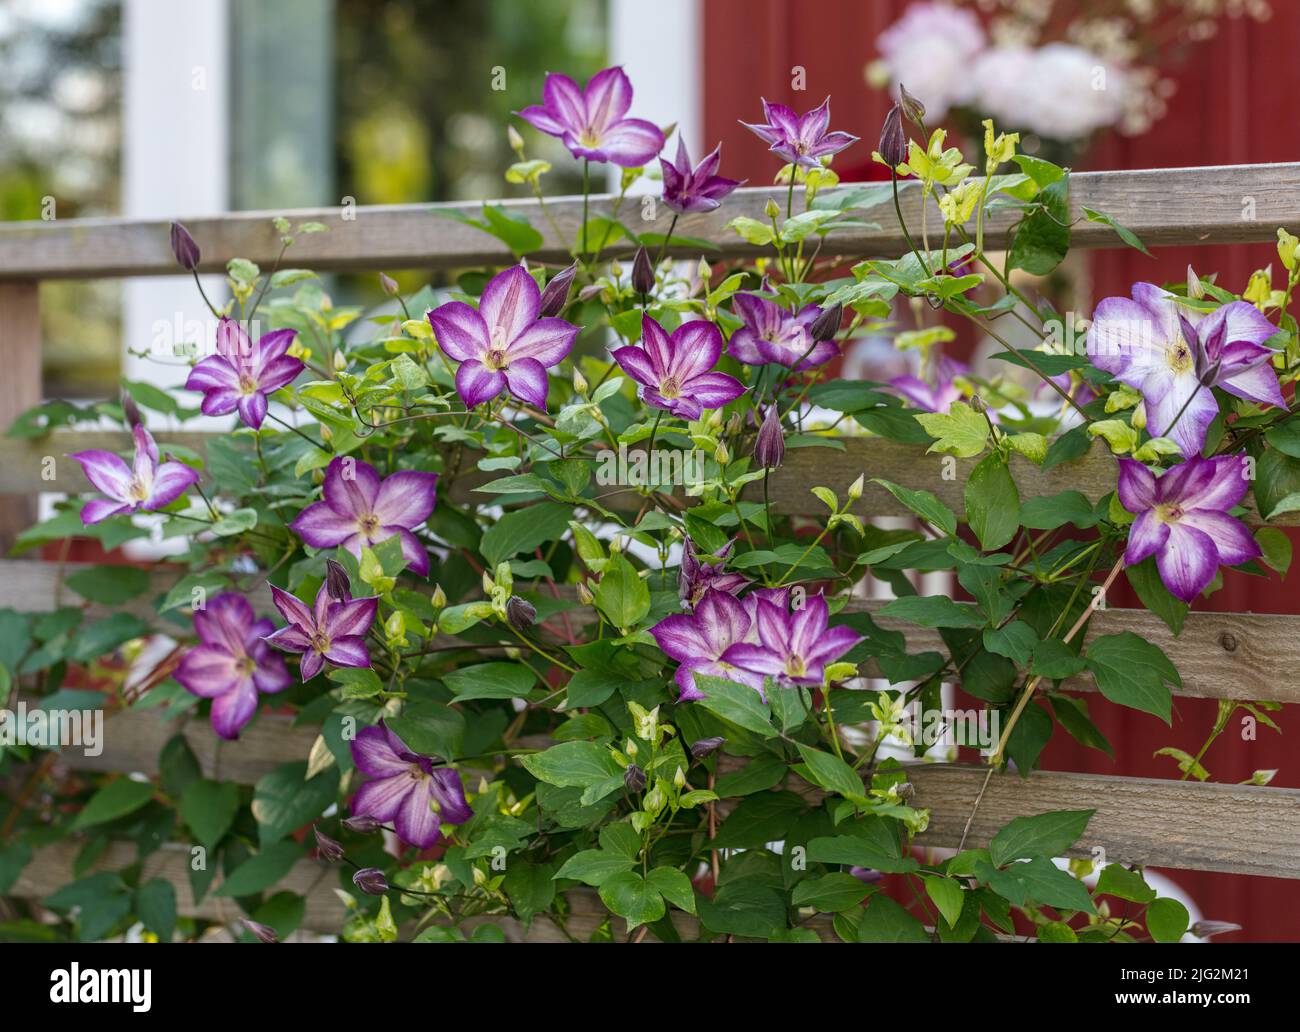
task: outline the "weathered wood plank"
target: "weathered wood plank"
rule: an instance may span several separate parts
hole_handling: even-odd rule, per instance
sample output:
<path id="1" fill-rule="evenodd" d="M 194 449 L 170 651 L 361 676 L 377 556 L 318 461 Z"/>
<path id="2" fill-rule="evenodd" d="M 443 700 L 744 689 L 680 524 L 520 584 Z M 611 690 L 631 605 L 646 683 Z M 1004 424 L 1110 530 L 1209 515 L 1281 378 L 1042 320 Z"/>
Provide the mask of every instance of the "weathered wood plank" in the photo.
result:
<path id="1" fill-rule="evenodd" d="M 1300 666 L 1300 616 L 1273 614 L 1193 612 L 1188 615 L 1182 634 L 1177 639 L 1159 617 L 1144 610 L 1111 608 L 1095 612 L 1087 631 L 1088 638 L 1130 630 L 1166 651 L 1177 665 L 1184 685 L 1175 693 L 1183 697 L 1300 702 L 1300 683 L 1293 674 Z M 27 612 L 50 612 L 62 605 L 79 605 L 80 597 L 65 585 L 60 591 L 60 569 L 64 578 L 92 564 L 0 560 L 0 604 Z M 151 591 L 121 607 L 169 631 L 175 629 L 159 620 L 151 599 L 166 590 L 183 574 L 179 569 L 156 568 L 151 575 Z M 883 628 L 906 633 L 911 652 L 947 651 L 937 631 L 887 617 L 877 618 Z M 1063 686 L 1070 691 L 1095 691 L 1091 677 L 1085 674 L 1067 680 Z M 874 600 L 850 599 L 846 610 L 876 612 L 886 603 Z M 108 615 L 115 608 L 90 605 L 87 612 L 93 619 Z M 590 610 L 578 609 L 570 618 L 580 621 L 590 615 Z M 455 645 L 455 638 L 439 637 L 439 645 Z M 864 668 L 864 675 L 876 675 L 877 668 L 871 663 Z M 261 607 L 269 610 L 269 598 L 263 597 Z M 571 596 L 570 586 L 561 586 L 562 593 Z"/>
<path id="2" fill-rule="evenodd" d="M 42 396 L 41 335 L 39 284 L 34 282 L 0 282 L 0 385 L 0 432 L 7 428 L 23 411 L 40 402 Z M 15 492 L 19 497 L 0 498 L 0 555 L 8 551 L 17 535 L 31 523 L 36 511 L 34 491 Z"/>
<path id="3" fill-rule="evenodd" d="M 189 882 L 190 846 L 169 842 L 143 861 L 141 882 L 160 877 L 175 887 L 178 914 L 226 923 L 232 925 L 246 915 L 234 900 L 214 895 L 222 880 L 220 873 L 203 901 L 195 902 Z M 347 910 L 334 889 L 339 884 L 337 869 L 304 857 L 275 887 L 305 896 L 304 929 L 326 932 L 338 932 L 347 916 Z M 9 894 L 17 898 L 40 899 L 78 879 L 73 866 L 82 842 L 70 839 L 42 848 L 22 872 Z M 137 848 L 133 842 L 114 841 L 93 864 L 92 870 L 119 870 L 136 862 Z"/>
<path id="4" fill-rule="evenodd" d="M 784 514 L 822 515 L 825 506 L 810 493 L 813 486 L 828 486 L 842 497 L 858 476 L 865 475 L 868 481 L 854 509 L 861 517 L 907 515 L 909 511 L 881 486 L 868 482 L 877 477 L 906 487 L 931 491 L 961 517 L 964 512 L 964 487 L 976 460 L 927 453 L 920 447 L 877 438 L 839 438 L 844 447 L 806 447 L 788 450 L 783 466 L 772 474 L 768 488 L 774 510 Z M 93 491 L 77 463 L 63 457 L 70 452 L 90 447 L 125 453 L 133 447 L 126 432 L 59 430 L 40 438 L 24 440 L 0 439 L 0 495 L 58 491 Z M 1045 470 L 1017 454 L 1012 456 L 1012 468 L 1023 499 L 1077 489 L 1094 502 L 1116 488 L 1117 462 L 1102 444 L 1094 442 L 1089 452 L 1077 460 Z M 471 470 L 458 476 L 449 493 L 458 503 L 500 501 L 500 497 L 474 492 L 490 475 Z M 155 435 L 162 451 L 171 442 L 204 455 L 211 432 L 162 432 Z M 602 495 L 602 504 L 619 511 L 636 511 L 644 498 L 630 488 L 626 492 Z M 1276 525 L 1300 524 L 1300 512 L 1290 512 L 1271 521 Z M 745 498 L 761 500 L 761 484 L 748 485 Z M 47 456 L 55 459 L 52 479 L 42 479 L 48 473 Z M 1244 504 L 1254 506 L 1249 496 Z"/>
<path id="5" fill-rule="evenodd" d="M 1293 222 L 1300 207 L 1300 163 L 1077 173 L 1070 178 L 1075 247 L 1118 247 L 1117 237 L 1107 226 L 1083 220 L 1084 206 L 1108 213 L 1140 235 L 1148 245 L 1253 242 L 1271 240 L 1278 225 Z M 294 264 L 323 270 L 348 269 L 451 268 L 513 262 L 512 256 L 495 238 L 434 212 L 451 210 L 477 217 L 482 205 L 457 203 L 239 213 L 183 219 L 202 249 L 202 271 L 222 272 L 228 259 L 241 255 L 269 268 L 280 247 L 270 221 L 273 215 L 324 222 L 330 232 L 300 236 L 290 253 Z M 167 220 L 107 218 L 9 223 L 0 228 L 0 277 L 20 279 L 83 278 L 172 274 L 180 272 L 170 252 Z M 759 253 L 724 226 L 735 216 L 761 217 L 765 201 L 784 192 L 774 186 L 738 190 L 717 212 L 682 216 L 676 231 L 720 246 L 711 256 L 743 256 Z M 862 218 L 879 226 L 830 234 L 822 255 L 892 255 L 905 247 L 889 197 L 883 190 Z M 493 202 L 529 216 L 547 241 L 533 259 L 566 263 L 581 217 L 581 197 L 549 200 L 546 207 L 560 229 L 558 237 L 532 200 Z M 643 219 L 639 205 L 626 201 L 622 215 L 639 232 L 666 232 L 672 212 L 657 204 L 654 219 Z M 1005 245 L 1010 214 L 1001 213 L 986 223 L 985 240 L 993 248 Z M 919 224 L 919 191 L 913 182 L 902 190 L 905 214 L 911 225 Z M 611 212 L 613 197 L 592 198 L 592 216 Z M 608 254 L 623 255 L 630 251 L 626 240 L 608 247 Z M 1243 218 L 1245 198 L 1254 199 L 1254 218 Z"/>

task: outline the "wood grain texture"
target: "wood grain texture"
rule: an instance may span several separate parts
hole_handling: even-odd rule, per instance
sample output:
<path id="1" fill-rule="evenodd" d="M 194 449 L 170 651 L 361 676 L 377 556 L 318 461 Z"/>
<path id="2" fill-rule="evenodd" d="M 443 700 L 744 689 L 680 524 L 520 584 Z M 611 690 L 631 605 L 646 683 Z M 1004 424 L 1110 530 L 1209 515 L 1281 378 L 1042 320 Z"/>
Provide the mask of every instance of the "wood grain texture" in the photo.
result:
<path id="1" fill-rule="evenodd" d="M 34 282 L 0 282 L 0 433 L 4 432 L 21 413 L 42 400 L 41 340 L 39 284 Z M 0 498 L 0 554 L 7 552 L 20 532 L 32 523 L 36 510 L 35 501 L 30 492 L 16 492 L 17 497 Z"/>
<path id="2" fill-rule="evenodd" d="M 1121 244 L 1108 226 L 1084 221 L 1083 207 L 1103 211 L 1138 233 L 1148 245 L 1272 241 L 1277 225 L 1293 221 L 1300 204 L 1300 163 L 1077 173 L 1070 178 L 1075 247 L 1113 247 Z M 280 247 L 270 218 L 282 213 L 295 222 L 310 220 L 325 223 L 329 232 L 300 235 L 289 254 L 292 265 L 324 270 L 443 268 L 512 263 L 514 257 L 493 237 L 441 214 L 451 210 L 477 218 L 482 205 L 455 203 L 251 212 L 182 219 L 202 248 L 201 271 L 220 272 L 231 257 L 246 257 L 269 269 Z M 80 278 L 180 274 L 169 247 L 169 222 L 164 220 L 106 218 L 8 223 L 0 228 L 0 277 L 19 279 Z M 760 252 L 724 227 L 735 216 L 761 217 L 766 199 L 784 193 L 774 186 L 738 190 L 717 212 L 682 216 L 676 234 L 706 240 L 719 247 L 709 258 L 749 256 Z M 887 256 L 900 254 L 905 246 L 890 200 L 884 195 L 860 217 L 877 226 L 830 234 L 822 255 Z M 528 216 L 547 240 L 531 259 L 567 263 L 581 217 L 581 197 L 548 200 L 547 207 L 559 228 L 558 237 L 530 199 L 492 202 Z M 639 206 L 626 201 L 620 214 L 639 232 L 666 232 L 672 212 L 657 204 L 654 219 L 642 220 Z M 1002 212 L 986 224 L 986 244 L 992 248 L 1005 246 L 1010 215 Z M 905 216 L 911 225 L 919 225 L 919 190 L 913 182 L 902 189 Z M 614 198 L 598 195 L 591 202 L 592 216 L 611 213 Z M 627 255 L 632 249 L 625 239 L 606 249 L 609 255 Z M 681 248 L 682 255 L 698 255 L 698 247 Z M 1253 219 L 1248 217 L 1247 197 L 1254 199 Z"/>
<path id="3" fill-rule="evenodd" d="M 190 846 L 168 842 L 143 861 L 140 882 L 162 877 L 175 888 L 178 915 L 223 922 L 232 925 L 246 915 L 234 900 L 213 895 L 223 879 L 219 873 L 204 900 L 195 902 L 189 882 Z M 305 910 L 302 928 L 336 933 L 347 918 L 347 910 L 334 889 L 338 886 L 338 870 L 311 859 L 303 858 L 276 885 L 276 891 L 289 891 L 305 896 Z M 8 894 L 17 898 L 40 899 L 79 878 L 74 872 L 74 863 L 82 842 L 74 838 L 41 848 L 25 868 Z M 137 848 L 134 842 L 113 841 L 89 870 L 119 870 L 136 862 Z"/>
<path id="4" fill-rule="evenodd" d="M 1182 634 L 1177 638 L 1156 615 L 1137 609 L 1106 609 L 1096 612 L 1089 622 L 1085 640 L 1129 630 L 1160 647 L 1172 658 L 1184 681 L 1176 696 L 1300 703 L 1300 685 L 1293 672 L 1300 668 L 1300 615 L 1194 612 L 1188 614 Z M 0 605 L 36 613 L 52 611 L 62 605 L 84 604 L 72 589 L 59 581 L 93 564 L 41 562 L 0 559 Z M 88 618 L 103 618 L 120 607 L 172 634 L 176 627 L 160 618 L 151 600 L 171 587 L 182 574 L 180 569 L 156 568 L 151 574 L 150 592 L 119 607 L 87 606 Z M 906 634 L 910 652 L 947 651 L 937 630 L 916 626 L 891 617 L 876 617 L 882 628 Z M 846 611 L 877 613 L 885 601 L 849 599 Z M 1064 681 L 1063 687 L 1071 691 L 1096 691 L 1091 677 L 1085 674 Z M 590 608 L 573 610 L 569 619 L 581 623 L 591 616 Z M 878 667 L 870 661 L 861 668 L 864 676 L 878 676 Z M 454 646 L 456 638 L 438 635 L 436 645 Z M 268 594 L 255 602 L 269 613 Z M 560 586 L 564 597 L 574 597 L 571 585 Z"/>

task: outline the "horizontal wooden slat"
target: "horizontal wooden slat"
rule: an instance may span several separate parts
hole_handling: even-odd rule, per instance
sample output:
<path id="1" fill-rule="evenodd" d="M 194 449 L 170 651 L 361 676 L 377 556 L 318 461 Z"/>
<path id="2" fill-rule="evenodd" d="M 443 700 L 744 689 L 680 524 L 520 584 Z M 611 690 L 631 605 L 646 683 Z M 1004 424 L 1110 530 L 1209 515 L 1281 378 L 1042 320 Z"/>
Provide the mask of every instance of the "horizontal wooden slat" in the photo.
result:
<path id="1" fill-rule="evenodd" d="M 869 482 L 873 477 L 932 492 L 960 516 L 964 513 L 964 487 L 976 460 L 926 453 L 923 448 L 878 438 L 839 438 L 840 447 L 803 447 L 787 451 L 785 462 L 770 478 L 769 491 L 773 509 L 784 514 L 823 515 L 825 506 L 810 493 L 813 486 L 827 486 L 842 496 L 858 476 L 865 474 L 868 481 L 854 511 L 863 517 L 907 515 L 909 511 L 884 488 Z M 125 453 L 132 449 L 131 437 L 122 431 L 58 431 L 41 438 L 22 440 L 0 438 L 0 495 L 56 491 L 77 492 L 93 490 L 76 462 L 63 457 L 79 449 L 96 448 Z M 1102 443 L 1096 443 L 1079 459 L 1045 470 L 1018 454 L 1011 457 L 1012 468 L 1023 499 L 1077 489 L 1093 502 L 1116 488 L 1117 462 Z M 449 494 L 459 503 L 474 501 L 483 504 L 502 501 L 501 497 L 474 491 L 489 476 L 472 469 L 458 477 Z M 203 454 L 213 434 L 196 432 L 160 432 L 156 435 L 161 451 L 171 442 Z M 642 496 L 631 490 L 602 495 L 601 503 L 618 511 L 635 511 L 641 507 Z M 1277 525 L 1300 524 L 1300 512 L 1289 512 L 1271 521 Z M 748 500 L 762 500 L 761 484 L 754 483 L 745 490 Z M 52 474 L 45 458 L 55 458 Z"/>
<path id="2" fill-rule="evenodd" d="M 1148 245 L 1222 243 L 1272 240 L 1278 225 L 1293 222 L 1300 207 L 1300 163 L 1077 173 L 1070 178 L 1075 247 L 1118 246 L 1115 232 L 1101 224 L 1084 221 L 1083 207 L 1104 211 L 1139 234 Z M 433 211 L 480 215 L 481 205 L 457 203 L 239 213 L 183 219 L 201 247 L 203 271 L 222 271 L 230 257 L 247 257 L 269 269 L 279 250 L 278 235 L 270 225 L 273 214 L 286 214 L 292 221 L 315 220 L 329 226 L 329 232 L 299 236 L 290 253 L 291 264 L 324 270 L 347 269 L 449 268 L 513 262 L 511 254 L 492 237 Z M 167 220 L 114 218 L 10 223 L 0 226 L 0 279 L 81 278 L 170 274 L 180 272 L 171 254 Z M 784 190 L 773 186 L 741 189 L 715 212 L 683 216 L 676 233 L 712 242 L 728 257 L 759 253 L 724 226 L 737 215 L 763 219 L 762 209 L 769 196 L 784 204 Z M 888 255 L 901 253 L 904 243 L 889 199 L 884 198 L 861 216 L 879 227 L 831 233 L 822 255 Z M 546 237 L 545 247 L 531 258 L 566 263 L 581 219 L 581 197 L 550 200 L 546 208 L 560 229 L 558 237 L 533 200 L 497 202 L 527 216 Z M 639 202 L 625 201 L 622 216 L 640 232 L 666 232 L 672 213 L 659 203 L 653 219 L 643 219 Z M 984 237 L 989 247 L 1004 246 L 1011 213 L 1003 212 L 989 220 Z M 919 190 L 913 182 L 903 189 L 904 210 L 914 233 L 919 231 Z M 612 197 L 593 197 L 591 215 L 610 213 Z M 627 254 L 625 240 L 606 249 L 608 254 Z M 1242 217 L 1249 199 L 1253 201 L 1253 218 Z"/>
<path id="3" fill-rule="evenodd" d="M 161 878 L 171 883 L 176 893 L 178 914 L 233 924 L 246 915 L 234 900 L 214 895 L 222 880 L 220 874 L 203 900 L 195 903 L 189 881 L 190 846 L 172 843 L 163 846 L 144 860 L 140 882 Z M 337 870 L 312 859 L 303 858 L 276 885 L 277 891 L 286 890 L 305 896 L 304 929 L 336 933 L 347 918 L 347 909 L 334 890 L 339 884 Z M 16 898 L 41 899 L 78 878 L 73 866 L 82 843 L 74 838 L 42 848 L 25 868 L 8 894 Z M 90 870 L 118 870 L 135 863 L 138 847 L 133 842 L 113 841 Z"/>
<path id="4" fill-rule="evenodd" d="M 1182 634 L 1176 638 L 1161 619 L 1145 610 L 1107 609 L 1096 612 L 1088 625 L 1087 638 L 1130 630 L 1161 648 L 1174 660 L 1184 683 L 1175 693 L 1183 697 L 1300 702 L 1300 683 L 1293 675 L 1300 666 L 1300 616 L 1273 614 L 1192 612 L 1188 615 Z M 59 591 L 60 573 L 64 578 L 92 564 L 0 560 L 0 607 L 13 607 L 25 612 L 49 612 L 61 605 L 78 605 L 81 599 L 66 585 Z M 127 602 L 123 608 L 168 630 L 174 629 L 160 621 L 151 603 L 152 597 L 167 590 L 181 575 L 181 570 L 155 569 L 149 594 Z M 947 651 L 937 631 L 887 617 L 877 617 L 882 627 L 907 634 L 910 652 Z M 1096 690 L 1090 675 L 1082 675 L 1066 680 L 1064 687 L 1075 692 Z M 886 603 L 875 600 L 849 599 L 846 610 L 876 612 Z M 89 616 L 102 617 L 116 608 L 90 605 Z M 581 621 L 591 610 L 579 609 L 570 618 Z M 876 675 L 876 666 L 864 666 L 865 675 Z M 455 638 L 439 638 L 439 644 L 454 645 Z M 571 597 L 571 586 L 563 585 L 561 592 Z M 269 598 L 262 598 L 263 608 L 269 608 Z"/>

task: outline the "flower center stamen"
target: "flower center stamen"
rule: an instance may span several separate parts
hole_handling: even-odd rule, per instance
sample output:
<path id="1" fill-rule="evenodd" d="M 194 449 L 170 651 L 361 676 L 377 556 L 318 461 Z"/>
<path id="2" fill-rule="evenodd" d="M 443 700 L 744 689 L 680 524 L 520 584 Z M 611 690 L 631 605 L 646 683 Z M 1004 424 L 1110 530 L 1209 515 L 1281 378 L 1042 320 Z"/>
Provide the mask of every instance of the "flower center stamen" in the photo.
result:
<path id="1" fill-rule="evenodd" d="M 483 363 L 486 368 L 492 371 L 497 371 L 506 368 L 508 364 L 508 359 L 505 350 L 500 347 L 495 347 L 488 351 L 484 358 Z"/>
<path id="2" fill-rule="evenodd" d="M 376 514 L 371 513 L 362 515 L 358 520 L 358 527 L 361 533 L 368 537 L 372 537 L 378 529 L 380 525 L 379 519 Z"/>
<path id="3" fill-rule="evenodd" d="M 1155 506 L 1156 516 L 1161 522 L 1171 525 L 1178 522 L 1183 516 L 1184 512 L 1181 506 L 1176 503 L 1166 503 Z"/>
<path id="4" fill-rule="evenodd" d="M 659 391 L 660 395 L 666 399 L 673 399 L 678 397 L 681 392 L 681 385 L 679 381 L 676 377 L 669 377 L 661 383 Z"/>
<path id="5" fill-rule="evenodd" d="M 258 384 L 249 372 L 242 372 L 239 377 L 239 390 L 240 394 L 247 396 L 258 392 Z"/>
<path id="6" fill-rule="evenodd" d="M 1191 347 L 1179 336 L 1170 347 L 1168 354 L 1168 362 L 1171 369 L 1176 373 L 1190 372 L 1194 369 L 1195 359 Z"/>

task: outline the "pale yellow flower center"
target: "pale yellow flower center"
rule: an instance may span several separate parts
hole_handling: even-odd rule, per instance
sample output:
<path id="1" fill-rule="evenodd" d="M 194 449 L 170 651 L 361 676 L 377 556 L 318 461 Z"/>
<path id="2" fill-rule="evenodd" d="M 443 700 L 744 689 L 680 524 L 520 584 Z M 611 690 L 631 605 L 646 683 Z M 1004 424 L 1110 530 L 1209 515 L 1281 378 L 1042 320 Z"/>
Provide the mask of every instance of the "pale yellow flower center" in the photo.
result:
<path id="1" fill-rule="evenodd" d="M 666 399 L 673 399 L 678 397 L 681 392 L 681 385 L 676 377 L 669 377 L 661 383 L 659 390 L 660 395 Z"/>
<path id="2" fill-rule="evenodd" d="M 1170 367 L 1176 374 L 1180 374 L 1193 371 L 1195 364 L 1194 356 L 1191 348 L 1179 334 L 1170 345 L 1167 352 L 1167 360 Z"/>
<path id="3" fill-rule="evenodd" d="M 1155 506 L 1155 510 L 1157 519 L 1166 524 L 1171 526 L 1177 523 L 1184 515 L 1184 511 L 1181 506 L 1176 503 L 1166 503 Z"/>

